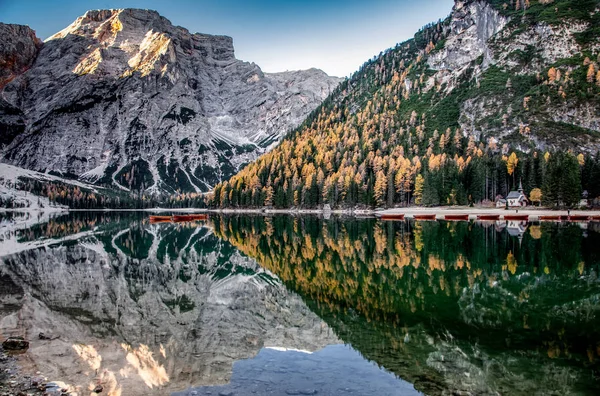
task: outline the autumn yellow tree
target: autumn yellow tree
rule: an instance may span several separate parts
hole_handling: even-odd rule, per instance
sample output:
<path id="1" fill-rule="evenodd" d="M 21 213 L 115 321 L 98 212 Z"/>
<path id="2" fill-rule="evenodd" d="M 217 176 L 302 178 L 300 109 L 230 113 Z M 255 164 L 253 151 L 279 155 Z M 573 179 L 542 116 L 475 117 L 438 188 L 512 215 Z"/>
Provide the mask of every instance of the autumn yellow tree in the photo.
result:
<path id="1" fill-rule="evenodd" d="M 510 176 L 513 176 L 513 183 L 515 182 L 514 177 L 515 171 L 519 161 L 517 156 L 516 153 L 512 152 L 506 161 L 507 171 Z"/>
<path id="2" fill-rule="evenodd" d="M 509 272 L 514 275 L 516 272 L 518 265 L 517 261 L 511 250 L 507 256 L 506 262 L 506 266 Z"/>
<path id="3" fill-rule="evenodd" d="M 383 170 L 379 170 L 381 171 L 377 172 L 374 188 L 374 196 L 377 206 L 381 206 L 385 205 L 386 201 L 387 182 L 387 178 Z"/>
<path id="4" fill-rule="evenodd" d="M 264 202 L 264 206 L 272 206 L 273 204 L 273 193 L 274 195 L 273 187 L 269 185 L 269 186 L 263 188 L 263 190 L 265 198 Z"/>
<path id="5" fill-rule="evenodd" d="M 542 199 L 542 192 L 540 188 L 534 188 L 530 193 L 530 201 L 536 203 L 540 204 Z"/>
<path id="6" fill-rule="evenodd" d="M 424 185 L 424 180 L 423 176 L 420 174 L 416 177 L 415 181 L 414 196 L 415 200 L 415 204 L 420 205 L 422 202 L 423 191 Z"/>
<path id="7" fill-rule="evenodd" d="M 595 68 L 593 63 L 591 63 L 588 68 L 587 77 L 587 82 L 589 83 L 593 83 L 595 78 L 596 72 Z"/>
<path id="8" fill-rule="evenodd" d="M 443 152 L 447 143 L 447 135 L 443 134 L 440 136 L 439 143 L 439 147 L 442 152 Z"/>
<path id="9" fill-rule="evenodd" d="M 556 68 L 552 67 L 548 70 L 548 78 L 550 83 L 554 83 L 556 80 L 557 75 L 557 71 Z"/>
<path id="10" fill-rule="evenodd" d="M 541 239 L 542 233 L 541 227 L 539 225 L 537 226 L 531 226 L 529 229 L 530 234 L 533 239 L 537 240 Z"/>
<path id="11" fill-rule="evenodd" d="M 395 177 L 395 182 L 396 190 L 400 195 L 401 201 L 402 203 L 406 202 L 410 203 L 410 199 L 406 197 L 409 193 L 413 182 L 413 172 L 410 161 L 406 159 L 401 159 L 398 170 Z"/>
<path id="12" fill-rule="evenodd" d="M 514 172 L 518 164 L 518 159 L 517 155 L 514 152 L 508 157 L 507 162 L 507 171 L 509 175 L 513 175 Z"/>

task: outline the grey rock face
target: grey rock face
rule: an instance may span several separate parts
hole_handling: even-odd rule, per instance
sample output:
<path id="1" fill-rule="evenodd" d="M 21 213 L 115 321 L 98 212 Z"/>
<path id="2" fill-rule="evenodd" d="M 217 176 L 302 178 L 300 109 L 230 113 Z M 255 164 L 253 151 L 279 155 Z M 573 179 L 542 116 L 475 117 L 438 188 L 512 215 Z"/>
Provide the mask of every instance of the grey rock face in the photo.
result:
<path id="1" fill-rule="evenodd" d="M 522 73 L 537 72 L 561 59 L 566 59 L 581 53 L 582 49 L 575 38 L 575 34 L 582 32 L 588 28 L 588 24 L 577 21 L 568 21 L 570 22 L 556 26 L 541 22 L 521 33 L 515 32 L 515 28 L 503 30 L 491 44 L 498 65 L 509 68 L 520 68 Z M 514 51 L 527 51 L 528 48 L 536 48 L 537 54 L 530 63 L 524 67 L 514 57 Z"/>
<path id="2" fill-rule="evenodd" d="M 0 93 L 4 87 L 18 76 L 26 71 L 33 64 L 43 43 L 35 36 L 35 32 L 28 27 L 17 25 L 0 23 L 0 72 Z M 0 150 L 7 145 L 11 143 L 15 136 L 24 132 L 26 121 L 25 117 L 21 110 L 17 106 L 7 103 L 0 94 Z"/>
<path id="3" fill-rule="evenodd" d="M 33 64 L 42 45 L 42 43 L 36 36 L 34 31 L 26 26 L 10 24 L 0 24 L 0 37 L 4 37 L 0 44 L 0 90 L 2 88 L 20 74 L 27 70 Z"/>
<path id="4" fill-rule="evenodd" d="M 517 16 L 508 17 L 487 0 L 456 0 L 449 22 L 444 26 L 445 44 L 429 53 L 427 60 L 429 67 L 437 72 L 429 77 L 424 88 L 426 92 L 438 86 L 446 95 L 461 87 L 462 81 L 469 78 L 478 89 L 480 81 L 485 79 L 492 66 L 516 79 L 521 76 L 530 76 L 540 80 L 546 79 L 548 68 L 561 60 L 566 60 L 588 53 L 594 53 L 599 44 L 597 38 L 584 45 L 577 39 L 577 35 L 588 30 L 591 23 L 582 20 L 566 19 L 560 23 L 552 23 L 545 21 L 535 21 L 529 24 L 518 23 Z M 592 131 L 600 131 L 600 115 L 596 101 L 579 100 L 572 94 L 561 103 L 550 100 L 538 109 L 536 114 L 527 114 L 519 111 L 525 105 L 515 102 L 515 91 L 510 78 L 502 95 L 483 89 L 460 105 L 459 125 L 464 134 L 473 136 L 477 139 L 484 135 L 499 142 L 528 128 L 531 133 L 531 147 L 520 146 L 524 151 L 535 147 L 543 149 L 557 149 L 556 143 L 562 141 L 562 137 L 547 138 L 550 134 L 535 135 L 546 127 L 544 123 L 551 121 L 557 124 L 574 126 Z M 571 142 L 585 152 L 596 152 L 600 146 L 594 133 L 579 133 Z M 573 73 L 578 69 L 586 66 L 581 63 L 562 69 L 563 73 Z M 546 7 L 554 7 L 546 2 Z"/>
<path id="5" fill-rule="evenodd" d="M 453 10 L 450 28 L 451 32 L 444 48 L 440 51 L 430 56 L 428 62 L 432 69 L 438 70 L 445 69 L 458 69 L 468 64 L 484 54 L 484 62 L 489 63 L 491 56 L 488 41 L 506 26 L 508 19 L 499 14 L 490 4 L 484 1 L 467 2 L 463 1 L 457 1 Z"/>
<path id="6" fill-rule="evenodd" d="M 32 67 L 7 85 L 2 93 L 8 105 L 25 118 L 27 126 L 4 151 L 4 161 L 31 169 L 74 174 L 90 181 L 112 184 L 124 189 L 175 192 L 207 191 L 216 183 L 229 177 L 241 167 L 263 153 L 289 130 L 297 126 L 341 81 L 318 70 L 266 74 L 255 64 L 236 60 L 231 37 L 192 33 L 171 23 L 154 11 L 127 9 L 90 11 L 44 43 Z"/>

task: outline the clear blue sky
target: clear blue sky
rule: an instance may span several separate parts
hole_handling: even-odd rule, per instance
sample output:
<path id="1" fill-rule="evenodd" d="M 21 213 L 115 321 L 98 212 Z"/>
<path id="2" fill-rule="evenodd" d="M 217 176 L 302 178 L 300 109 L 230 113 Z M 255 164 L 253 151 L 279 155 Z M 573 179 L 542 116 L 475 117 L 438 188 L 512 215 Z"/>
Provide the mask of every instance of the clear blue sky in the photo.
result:
<path id="1" fill-rule="evenodd" d="M 423 25 L 447 16 L 451 11 L 453 0 L 292 0 L 281 1 L 269 0 L 166 0 L 0 0 L 0 22 L 24 24 L 34 29 L 42 40 L 67 26 L 88 9 L 123 8 L 141 8 L 154 9 L 174 23 L 195 32 L 233 36 L 237 59 L 254 62 L 267 72 L 303 69 L 317 67 L 332 75 L 346 76 L 357 70 L 365 61 L 381 51 L 409 38 Z"/>

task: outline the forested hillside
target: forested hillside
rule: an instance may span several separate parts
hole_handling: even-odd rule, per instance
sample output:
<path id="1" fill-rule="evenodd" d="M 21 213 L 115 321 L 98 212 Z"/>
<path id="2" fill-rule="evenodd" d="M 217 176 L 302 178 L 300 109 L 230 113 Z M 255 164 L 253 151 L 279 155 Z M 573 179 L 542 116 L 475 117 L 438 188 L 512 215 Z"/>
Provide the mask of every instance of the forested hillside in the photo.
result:
<path id="1" fill-rule="evenodd" d="M 457 1 L 449 18 L 425 27 L 412 39 L 397 45 L 369 61 L 356 73 L 337 87 L 333 94 L 274 150 L 260 157 L 227 182 L 216 185 L 211 205 L 222 207 L 315 207 L 325 204 L 337 207 L 406 205 L 410 204 L 439 205 L 476 203 L 505 195 L 522 181 L 527 196 L 535 188 L 541 188 L 544 204 L 575 205 L 585 189 L 593 197 L 600 197 L 600 159 L 597 153 L 600 146 L 600 2 L 595 0 L 487 0 Z"/>

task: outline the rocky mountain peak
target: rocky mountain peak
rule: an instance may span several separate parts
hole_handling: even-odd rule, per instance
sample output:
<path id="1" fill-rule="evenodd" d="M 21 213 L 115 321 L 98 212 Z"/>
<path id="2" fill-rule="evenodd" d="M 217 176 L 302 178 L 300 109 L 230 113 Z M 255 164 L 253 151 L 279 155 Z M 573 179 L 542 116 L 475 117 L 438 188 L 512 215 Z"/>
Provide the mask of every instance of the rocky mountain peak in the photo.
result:
<path id="1" fill-rule="evenodd" d="M 287 132 L 295 127 L 331 93 L 341 80 L 316 70 L 267 74 L 258 65 L 235 59 L 232 37 L 195 33 L 174 25 L 155 11 L 135 9 L 89 11 L 60 32 L 47 39 L 29 66 L 5 73 L 12 77 L 0 91 L 0 130 L 11 131 L 0 139 L 0 154 L 3 161 L 27 168 L 46 172 L 53 171 L 126 190 L 173 193 L 206 191 L 219 181 L 227 179 L 241 167 L 269 149 Z M 12 40 L 4 35 L 0 29 L 0 43 Z"/>
<path id="2" fill-rule="evenodd" d="M 187 63 L 192 58 L 200 58 L 214 62 L 234 62 L 235 58 L 232 38 L 225 36 L 215 36 L 197 33 L 192 35 L 187 29 L 174 25 L 155 11 L 142 9 L 113 9 L 88 11 L 69 26 L 51 37 L 46 41 L 63 40 L 78 41 L 83 38 L 87 45 L 73 69 L 74 73 L 81 75 L 94 74 L 111 75 L 115 77 L 127 77 L 138 71 L 144 78 L 154 72 L 175 80 L 178 74 L 173 71 L 176 63 Z"/>
<path id="3" fill-rule="evenodd" d="M 115 39 L 119 32 L 126 31 L 125 35 L 137 34 L 143 36 L 149 30 L 159 31 L 164 33 L 171 32 L 176 29 L 169 20 L 159 15 L 156 11 L 141 9 L 106 9 L 104 10 L 93 10 L 87 11 L 84 15 L 79 17 L 69 26 L 47 39 L 47 41 L 64 38 L 70 34 L 96 39 L 101 42 L 110 43 L 110 39 Z"/>

